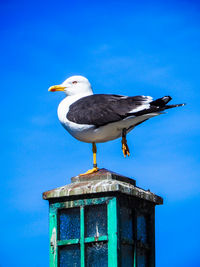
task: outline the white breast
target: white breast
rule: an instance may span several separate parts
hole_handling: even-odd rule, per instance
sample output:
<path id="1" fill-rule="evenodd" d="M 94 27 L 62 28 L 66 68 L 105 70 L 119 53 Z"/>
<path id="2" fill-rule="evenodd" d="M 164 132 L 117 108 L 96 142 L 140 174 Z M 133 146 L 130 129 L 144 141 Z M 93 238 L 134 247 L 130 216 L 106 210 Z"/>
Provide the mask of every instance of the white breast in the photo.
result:
<path id="1" fill-rule="evenodd" d="M 59 120 L 64 128 L 73 136 L 77 139 L 81 141 L 88 142 L 90 142 L 89 140 L 87 141 L 88 137 L 87 137 L 89 129 L 94 129 L 94 126 L 91 125 L 79 124 L 72 122 L 67 119 L 67 114 L 69 110 L 70 105 L 81 98 L 85 96 L 82 95 L 77 95 L 73 96 L 69 96 L 60 102 L 57 112 Z"/>

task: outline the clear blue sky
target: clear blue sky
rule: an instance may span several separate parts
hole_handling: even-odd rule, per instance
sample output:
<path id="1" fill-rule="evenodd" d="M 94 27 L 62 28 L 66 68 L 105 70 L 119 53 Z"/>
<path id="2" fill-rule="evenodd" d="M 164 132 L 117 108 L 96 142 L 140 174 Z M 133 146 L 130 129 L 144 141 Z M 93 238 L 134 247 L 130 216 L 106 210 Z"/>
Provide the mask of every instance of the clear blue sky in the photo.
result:
<path id="1" fill-rule="evenodd" d="M 63 97 L 62 93 L 48 93 L 48 86 L 60 83 L 68 77 L 75 74 L 84 75 L 89 79 L 96 93 L 111 93 L 129 95 L 151 95 L 155 98 L 171 94 L 174 103 L 189 103 L 184 107 L 170 110 L 168 114 L 153 118 L 130 133 L 128 137 L 128 142 L 131 152 L 131 158 L 124 159 L 121 150 L 121 141 L 117 140 L 98 145 L 98 162 L 100 166 L 131 177 L 135 177 L 138 186 L 148 189 L 164 197 L 164 205 L 156 208 L 156 261 L 158 267 L 200 267 L 199 248 L 199 234 L 200 216 L 199 212 L 200 190 L 200 137 L 200 117 L 199 110 L 200 88 L 200 19 L 199 15 L 200 9 L 198 1 L 74 1 L 1 1 L 1 40 L 0 44 L 1 60 L 1 126 L 1 178 L 0 182 L 1 204 L 1 235 L 0 254 L 2 267 L 48 267 L 48 203 L 42 199 L 42 192 L 69 183 L 71 177 L 80 173 L 91 167 L 92 160 L 91 147 L 72 138 L 61 126 L 57 118 L 57 106 Z"/>

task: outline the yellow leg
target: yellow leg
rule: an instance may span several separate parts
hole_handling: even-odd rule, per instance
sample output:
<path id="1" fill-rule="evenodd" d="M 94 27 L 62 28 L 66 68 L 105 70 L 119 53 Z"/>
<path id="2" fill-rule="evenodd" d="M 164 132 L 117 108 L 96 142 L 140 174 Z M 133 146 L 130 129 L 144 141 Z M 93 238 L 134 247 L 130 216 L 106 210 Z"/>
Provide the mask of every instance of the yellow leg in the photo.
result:
<path id="1" fill-rule="evenodd" d="M 122 149 L 124 156 L 124 157 L 129 156 L 130 156 L 130 153 L 129 148 L 127 144 L 126 135 L 126 129 L 123 129 L 122 134 Z"/>
<path id="2" fill-rule="evenodd" d="M 91 174 L 96 172 L 100 169 L 97 168 L 97 164 L 96 157 L 97 151 L 96 144 L 94 143 L 92 143 L 93 158 L 93 169 L 88 170 L 86 173 L 80 174 L 80 176 Z"/>
<path id="3" fill-rule="evenodd" d="M 97 168 L 97 161 L 96 156 L 97 152 L 97 148 L 95 143 L 92 143 L 93 158 L 93 168 Z"/>

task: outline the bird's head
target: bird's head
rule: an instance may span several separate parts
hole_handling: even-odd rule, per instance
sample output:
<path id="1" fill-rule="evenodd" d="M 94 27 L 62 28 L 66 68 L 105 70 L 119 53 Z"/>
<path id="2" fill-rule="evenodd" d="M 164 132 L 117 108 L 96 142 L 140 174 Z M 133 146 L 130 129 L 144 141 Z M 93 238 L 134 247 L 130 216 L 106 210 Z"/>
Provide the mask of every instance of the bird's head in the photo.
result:
<path id="1" fill-rule="evenodd" d="M 69 96 L 81 94 L 82 95 L 89 95 L 93 94 L 90 82 L 89 83 L 88 79 L 82 76 L 72 76 L 65 80 L 62 84 L 52 86 L 47 90 L 53 92 L 57 91 L 61 91 L 65 92 L 66 95 Z"/>

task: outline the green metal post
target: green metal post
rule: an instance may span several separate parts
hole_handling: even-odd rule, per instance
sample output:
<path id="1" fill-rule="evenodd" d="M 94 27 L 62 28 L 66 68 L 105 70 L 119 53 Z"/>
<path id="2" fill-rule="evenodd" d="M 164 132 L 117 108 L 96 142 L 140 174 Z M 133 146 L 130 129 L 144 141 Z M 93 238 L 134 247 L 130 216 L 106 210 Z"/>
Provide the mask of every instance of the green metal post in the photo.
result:
<path id="1" fill-rule="evenodd" d="M 133 267 L 136 267 L 141 262 L 141 257 L 137 255 L 138 251 L 144 251 L 144 257 L 146 257 L 148 266 L 155 267 L 155 241 L 154 237 L 155 231 L 155 210 L 155 205 L 163 204 L 163 199 L 149 191 L 137 187 L 135 180 L 123 176 L 101 168 L 95 175 L 81 176 L 72 177 L 72 183 L 43 193 L 43 198 L 49 200 L 50 208 L 49 214 L 50 244 L 50 267 L 58 267 L 59 265 L 72 264 L 71 260 L 71 256 L 68 255 L 71 245 L 76 244 L 80 247 L 80 259 L 73 259 L 80 263 L 80 267 L 84 267 L 90 263 L 90 255 L 85 253 L 91 253 L 90 247 L 101 246 L 101 242 L 108 245 L 108 259 L 102 259 L 108 261 L 108 267 L 116 267 L 122 263 L 128 265 L 126 262 L 132 262 L 133 259 L 127 261 L 127 257 L 134 257 L 134 261 Z M 85 206 L 89 211 L 91 205 L 102 205 L 107 205 L 107 234 L 103 231 L 101 236 L 85 236 Z M 80 236 L 72 235 L 72 239 L 64 239 L 59 237 L 59 217 L 64 214 L 63 210 L 73 208 L 80 208 L 80 232 Z M 126 208 L 134 210 L 134 214 L 132 214 L 133 226 L 133 237 L 128 238 L 122 237 L 122 227 L 125 227 L 121 223 L 121 201 Z M 150 238 L 148 241 L 138 240 L 136 228 L 139 227 L 137 220 L 138 212 L 140 212 L 149 218 L 146 222 L 148 224 L 147 231 Z M 62 256 L 59 260 L 59 250 L 62 250 Z M 131 250 L 134 246 L 134 252 Z M 84 248 L 88 248 L 87 252 Z M 87 257 L 88 262 L 85 261 Z"/>
<path id="2" fill-rule="evenodd" d="M 81 237 L 80 235 L 80 241 L 81 257 L 81 267 L 85 267 L 85 251 L 84 236 L 84 208 L 82 205 L 80 208 L 80 227 L 81 227 L 80 231 L 81 229 L 80 233 Z"/>
<path id="3" fill-rule="evenodd" d="M 114 198 L 110 200 L 108 204 L 108 241 L 108 267 L 117 267 L 118 265 L 118 257 L 117 248 L 118 243 L 117 224 L 117 200 L 118 199 Z"/>
<path id="4" fill-rule="evenodd" d="M 57 267 L 58 265 L 58 256 L 57 239 L 57 209 L 53 207 L 55 206 L 50 205 L 50 212 L 49 216 L 50 216 L 49 220 L 50 238 L 50 267 Z"/>

